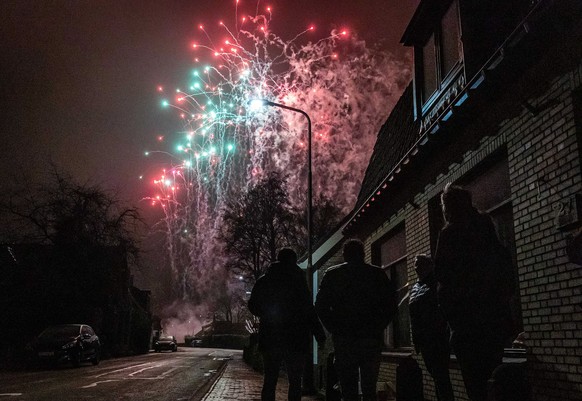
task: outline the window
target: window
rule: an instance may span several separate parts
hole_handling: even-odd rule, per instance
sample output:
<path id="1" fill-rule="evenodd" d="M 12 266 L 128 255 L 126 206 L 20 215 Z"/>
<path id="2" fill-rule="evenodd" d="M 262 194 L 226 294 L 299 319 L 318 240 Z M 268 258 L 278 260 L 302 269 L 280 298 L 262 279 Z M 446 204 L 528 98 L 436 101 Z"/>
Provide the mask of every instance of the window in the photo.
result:
<path id="1" fill-rule="evenodd" d="M 422 78 L 422 101 L 424 105 L 431 97 L 442 85 L 446 80 L 448 76 L 461 59 L 460 33 L 460 29 L 458 9 L 458 0 L 454 0 L 449 7 L 440 22 L 432 32 L 420 50 L 422 61 Z"/>
<path id="2" fill-rule="evenodd" d="M 410 327 L 410 317 L 408 303 L 408 281 L 406 251 L 406 241 L 404 225 L 401 225 L 387 235 L 376 243 L 373 248 L 373 263 L 381 265 L 397 290 L 398 312 L 396 317 L 386 330 L 385 335 L 385 345 L 391 349 L 411 346 Z"/>
<path id="3" fill-rule="evenodd" d="M 460 59 L 461 50 L 460 47 L 460 35 L 458 9 L 455 1 L 445 14 L 442 20 L 440 35 L 441 33 L 441 51 L 442 73 L 443 77 L 446 77 Z"/>
<path id="4" fill-rule="evenodd" d="M 435 46 L 434 35 L 431 35 L 429 39 L 422 49 L 423 59 L 423 92 L 425 101 L 436 91 L 437 87 L 437 78 L 436 59 Z"/>

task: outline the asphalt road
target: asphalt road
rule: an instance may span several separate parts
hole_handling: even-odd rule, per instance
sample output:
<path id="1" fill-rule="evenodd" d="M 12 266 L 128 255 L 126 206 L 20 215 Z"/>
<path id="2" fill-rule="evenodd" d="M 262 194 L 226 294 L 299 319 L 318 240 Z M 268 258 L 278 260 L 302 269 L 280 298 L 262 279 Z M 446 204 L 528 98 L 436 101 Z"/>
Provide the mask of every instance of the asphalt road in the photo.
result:
<path id="1" fill-rule="evenodd" d="M 141 401 L 154 400 L 158 401 L 197 400 L 203 395 L 226 361 L 233 353 L 238 351 L 180 347 L 177 352 L 150 353 L 146 355 L 104 360 L 97 366 L 93 366 L 89 363 L 82 364 L 80 368 L 65 366 L 49 369 L 15 372 L 0 372 L 0 401 L 8 400 L 15 401 L 79 401 L 83 400 L 102 401 L 108 400 Z"/>

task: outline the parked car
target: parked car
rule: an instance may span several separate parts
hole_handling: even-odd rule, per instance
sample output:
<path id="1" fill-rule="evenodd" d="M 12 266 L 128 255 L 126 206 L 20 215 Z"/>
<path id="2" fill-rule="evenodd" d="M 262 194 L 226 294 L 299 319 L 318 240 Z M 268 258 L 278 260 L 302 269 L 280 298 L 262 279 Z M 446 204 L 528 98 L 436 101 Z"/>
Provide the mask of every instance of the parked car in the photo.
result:
<path id="1" fill-rule="evenodd" d="M 174 336 L 161 336 L 155 341 L 154 346 L 155 353 L 156 352 L 160 352 L 163 350 L 169 350 L 173 352 L 177 352 L 177 342 Z"/>
<path id="2" fill-rule="evenodd" d="M 101 344 L 99 338 L 91 327 L 85 324 L 64 324 L 60 325 L 49 326 L 37 337 L 32 346 L 35 358 L 42 362 L 63 363 L 70 362 L 77 368 L 83 361 L 91 361 L 93 365 L 99 364 L 101 353 Z"/>
<path id="3" fill-rule="evenodd" d="M 203 345 L 203 339 L 201 338 L 195 337 L 190 340 L 190 346 L 195 347 L 202 347 Z"/>

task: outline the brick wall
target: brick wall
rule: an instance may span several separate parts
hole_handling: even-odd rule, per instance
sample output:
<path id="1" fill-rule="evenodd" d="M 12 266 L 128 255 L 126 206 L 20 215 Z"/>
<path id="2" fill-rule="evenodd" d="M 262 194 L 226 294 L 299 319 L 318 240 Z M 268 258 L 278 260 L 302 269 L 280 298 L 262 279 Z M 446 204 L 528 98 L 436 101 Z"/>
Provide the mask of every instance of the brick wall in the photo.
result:
<path id="1" fill-rule="evenodd" d="M 408 275 L 411 285 L 416 279 L 413 266 L 415 254 L 431 252 L 428 202 L 440 193 L 446 183 L 456 181 L 479 168 L 483 161 L 502 150 L 507 154 L 511 192 L 511 204 L 513 215 L 521 307 L 528 348 L 528 371 L 535 401 L 564 400 L 582 400 L 582 286 L 582 267 L 569 263 L 565 251 L 567 240 L 578 227 L 556 228 L 556 217 L 563 204 L 573 195 L 582 192 L 581 159 L 582 127 L 582 64 L 579 57 L 577 67 L 568 69 L 551 79 L 545 78 L 543 85 L 537 85 L 535 71 L 517 85 L 519 92 L 510 88 L 482 114 L 455 136 L 459 141 L 468 137 L 484 137 L 474 146 L 462 150 L 462 154 L 438 155 L 456 161 L 443 170 L 438 170 L 420 192 L 377 226 L 368 228 L 370 233 L 364 238 L 367 261 L 371 261 L 373 245 L 398 225 L 405 221 Z M 467 400 L 460 372 L 453 359 L 451 363 L 451 374 L 457 400 Z M 396 384 L 396 364 L 390 355 L 390 362 L 382 363 L 380 380 Z M 415 355 L 423 370 L 426 400 L 436 400 L 432 379 L 426 372 L 421 358 Z M 340 249 L 320 270 L 342 262 Z M 534 114 L 522 106 L 533 106 Z M 329 349 L 319 359 L 323 362 Z"/>
<path id="2" fill-rule="evenodd" d="M 430 252 L 428 201 L 439 193 L 447 182 L 456 181 L 473 170 L 488 157 L 501 148 L 506 148 L 509 169 L 523 324 L 527 334 L 528 356 L 528 370 L 535 400 L 582 400 L 582 267 L 569 263 L 565 251 L 568 238 L 575 228 L 556 229 L 556 216 L 563 203 L 576 193 L 582 193 L 581 156 L 579 146 L 582 127 L 576 125 L 574 95 L 576 90 L 581 90 L 582 63 L 575 68 L 549 81 L 543 92 L 524 99 L 538 109 L 535 115 L 525 109 L 520 113 L 513 113 L 505 119 L 498 117 L 503 111 L 503 105 L 491 105 L 490 116 L 484 115 L 457 137 L 480 131 L 484 138 L 477 147 L 460 156 L 449 155 L 456 163 L 450 164 L 447 172 L 442 172 L 407 204 L 379 226 L 365 239 L 368 261 L 370 257 L 372 245 L 404 219 L 406 228 L 409 282 L 416 280 L 413 268 L 414 254 Z M 457 367 L 452 363 L 451 373 L 457 400 L 467 400 L 461 376 Z M 395 364 L 386 363 L 382 365 L 381 380 L 395 382 Z M 436 401 L 432 380 L 424 371 L 425 398 Z M 516 97 L 516 102 L 525 100 Z"/>
<path id="3" fill-rule="evenodd" d="M 582 192 L 580 157 L 577 138 L 582 127 L 577 127 L 574 120 L 573 91 L 580 88 L 581 65 L 576 70 L 555 79 L 547 92 L 528 101 L 540 107 L 548 104 L 557 103 L 534 117 L 525 113 L 505 126 L 507 141 L 515 223 L 515 228 L 524 328 L 528 335 L 528 344 L 531 348 L 531 376 L 537 400 L 561 399 L 566 400 L 582 399 L 582 311 L 579 306 L 581 302 L 582 269 L 568 262 L 565 250 L 567 238 L 571 231 L 556 229 L 556 216 L 561 204 L 574 194 Z M 520 128 L 519 135 L 511 135 L 511 128 Z"/>

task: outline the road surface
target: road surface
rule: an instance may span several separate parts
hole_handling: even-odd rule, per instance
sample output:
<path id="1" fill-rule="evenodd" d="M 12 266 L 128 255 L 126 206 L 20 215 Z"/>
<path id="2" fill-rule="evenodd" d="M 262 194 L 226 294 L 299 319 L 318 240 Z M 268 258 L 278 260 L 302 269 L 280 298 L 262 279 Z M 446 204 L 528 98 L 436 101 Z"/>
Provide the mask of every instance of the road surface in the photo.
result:
<path id="1" fill-rule="evenodd" d="M 80 401 L 84 400 L 99 401 L 113 400 L 128 401 L 184 401 L 197 400 L 202 396 L 221 368 L 231 355 L 240 351 L 180 347 L 177 352 L 150 353 L 146 355 L 104 360 L 97 366 L 93 366 L 89 363 L 82 364 L 80 368 L 65 366 L 49 369 L 40 369 L 17 372 L 0 372 L 0 401 Z"/>

